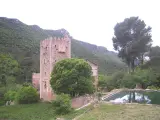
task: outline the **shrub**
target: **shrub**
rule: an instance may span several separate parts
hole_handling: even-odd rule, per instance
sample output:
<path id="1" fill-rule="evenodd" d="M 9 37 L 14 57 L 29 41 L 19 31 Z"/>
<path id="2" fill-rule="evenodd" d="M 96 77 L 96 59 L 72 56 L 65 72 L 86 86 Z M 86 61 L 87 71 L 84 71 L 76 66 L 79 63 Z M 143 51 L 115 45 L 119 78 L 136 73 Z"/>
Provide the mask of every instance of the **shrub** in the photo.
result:
<path id="1" fill-rule="evenodd" d="M 121 87 L 121 83 L 123 78 L 125 74 L 126 73 L 120 71 L 115 73 L 111 76 L 108 76 L 108 79 L 106 81 L 107 90 L 110 91 L 113 89 L 117 89 Z"/>
<path id="2" fill-rule="evenodd" d="M 136 84 L 136 81 L 139 81 L 140 78 L 138 76 L 130 74 L 125 74 L 125 75 L 121 81 L 121 87 L 127 88 L 131 88 L 131 89 L 135 88 Z"/>
<path id="3" fill-rule="evenodd" d="M 39 98 L 39 96 L 35 88 L 34 88 L 30 86 L 24 87 L 26 86 L 22 87 L 18 92 L 17 95 L 16 99 L 17 97 L 17 102 L 21 104 L 26 104 L 38 102 Z"/>
<path id="4" fill-rule="evenodd" d="M 18 92 L 20 88 L 21 90 L 22 86 L 21 84 L 14 84 L 16 83 L 7 85 L 6 90 L 7 91 L 14 91 Z"/>
<path id="5" fill-rule="evenodd" d="M 1 106 L 5 105 L 5 101 L 4 98 L 0 98 L 0 106 Z"/>
<path id="6" fill-rule="evenodd" d="M 5 87 L 0 87 L 0 106 L 4 105 L 5 103 L 4 97 L 5 91 L 6 93 Z"/>
<path id="7" fill-rule="evenodd" d="M 15 100 L 17 92 L 15 91 L 9 91 L 7 92 L 6 92 L 4 96 L 6 102 L 7 101 L 11 101 L 9 100 L 14 101 Z"/>
<path id="8" fill-rule="evenodd" d="M 27 82 L 26 82 L 24 83 L 23 84 L 24 87 L 32 86 L 32 84 Z"/>
<path id="9" fill-rule="evenodd" d="M 148 86 L 147 89 L 159 90 L 160 88 L 158 87 L 152 86 Z"/>
<path id="10" fill-rule="evenodd" d="M 108 82 L 111 78 L 111 76 L 99 75 L 98 78 L 98 87 L 102 90 L 106 88 L 107 88 L 107 84 Z"/>
<path id="11" fill-rule="evenodd" d="M 71 99 L 69 95 L 65 94 L 61 93 L 63 94 L 58 95 L 56 98 L 56 100 L 52 101 L 53 106 L 55 110 L 56 114 L 66 114 L 70 112 L 71 112 L 72 108 L 71 107 Z"/>

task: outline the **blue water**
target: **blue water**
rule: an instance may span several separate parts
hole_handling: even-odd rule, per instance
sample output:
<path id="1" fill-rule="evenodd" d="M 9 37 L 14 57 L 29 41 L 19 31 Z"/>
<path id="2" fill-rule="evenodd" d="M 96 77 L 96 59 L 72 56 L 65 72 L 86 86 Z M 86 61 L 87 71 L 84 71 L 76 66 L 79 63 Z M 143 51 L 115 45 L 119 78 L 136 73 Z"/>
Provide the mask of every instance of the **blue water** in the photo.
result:
<path id="1" fill-rule="evenodd" d="M 151 104 L 160 104 L 160 91 L 132 91 L 134 90 L 130 91 L 129 90 L 127 91 L 122 91 L 113 95 L 109 97 L 104 99 L 104 101 L 108 101 L 114 103 L 136 103 Z"/>

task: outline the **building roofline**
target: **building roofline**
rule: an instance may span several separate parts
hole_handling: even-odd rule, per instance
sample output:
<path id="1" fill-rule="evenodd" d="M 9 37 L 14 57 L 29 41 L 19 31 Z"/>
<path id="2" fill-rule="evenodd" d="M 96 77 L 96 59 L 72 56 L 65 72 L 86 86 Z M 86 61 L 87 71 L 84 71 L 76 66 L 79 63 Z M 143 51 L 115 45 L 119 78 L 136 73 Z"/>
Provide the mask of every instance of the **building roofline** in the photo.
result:
<path id="1" fill-rule="evenodd" d="M 97 66 L 99 65 L 94 62 L 92 62 L 87 59 L 85 59 L 86 61 L 95 65 Z"/>

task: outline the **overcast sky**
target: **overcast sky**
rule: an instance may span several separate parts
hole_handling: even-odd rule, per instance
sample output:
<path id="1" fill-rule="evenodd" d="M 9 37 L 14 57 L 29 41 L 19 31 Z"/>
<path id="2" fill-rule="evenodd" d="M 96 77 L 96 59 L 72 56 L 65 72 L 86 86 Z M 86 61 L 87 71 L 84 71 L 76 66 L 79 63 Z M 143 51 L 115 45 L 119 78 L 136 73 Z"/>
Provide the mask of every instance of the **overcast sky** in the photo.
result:
<path id="1" fill-rule="evenodd" d="M 160 30 L 157 28 L 160 28 L 160 1 L 158 0 L 0 0 L 0 17 L 16 18 L 25 23 L 29 25 L 35 24 L 45 29 L 57 29 L 64 28 L 69 31 L 70 34 L 76 39 L 98 45 L 107 47 L 109 50 L 113 50 L 112 42 L 112 38 L 114 33 L 113 29 L 116 23 L 123 21 L 126 17 L 137 16 L 144 20 L 146 24 L 152 27 L 152 37 L 154 45 L 160 45 L 160 35 L 159 37 Z"/>

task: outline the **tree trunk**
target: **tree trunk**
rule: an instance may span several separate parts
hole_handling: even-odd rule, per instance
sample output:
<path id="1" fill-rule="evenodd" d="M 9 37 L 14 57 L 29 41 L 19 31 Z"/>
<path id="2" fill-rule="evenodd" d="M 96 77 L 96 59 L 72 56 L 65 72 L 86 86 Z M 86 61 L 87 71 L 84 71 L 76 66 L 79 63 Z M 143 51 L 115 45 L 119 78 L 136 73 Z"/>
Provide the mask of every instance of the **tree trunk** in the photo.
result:
<path id="1" fill-rule="evenodd" d="M 131 64 L 131 72 L 134 72 L 135 65 L 134 64 L 134 59 L 133 59 L 130 64 Z"/>
<path id="2" fill-rule="evenodd" d="M 132 101 L 133 102 L 137 101 L 135 99 L 135 92 L 133 92 L 133 96 Z"/>
<path id="3" fill-rule="evenodd" d="M 144 61 L 144 54 L 142 54 L 141 57 L 141 65 L 143 65 Z"/>

